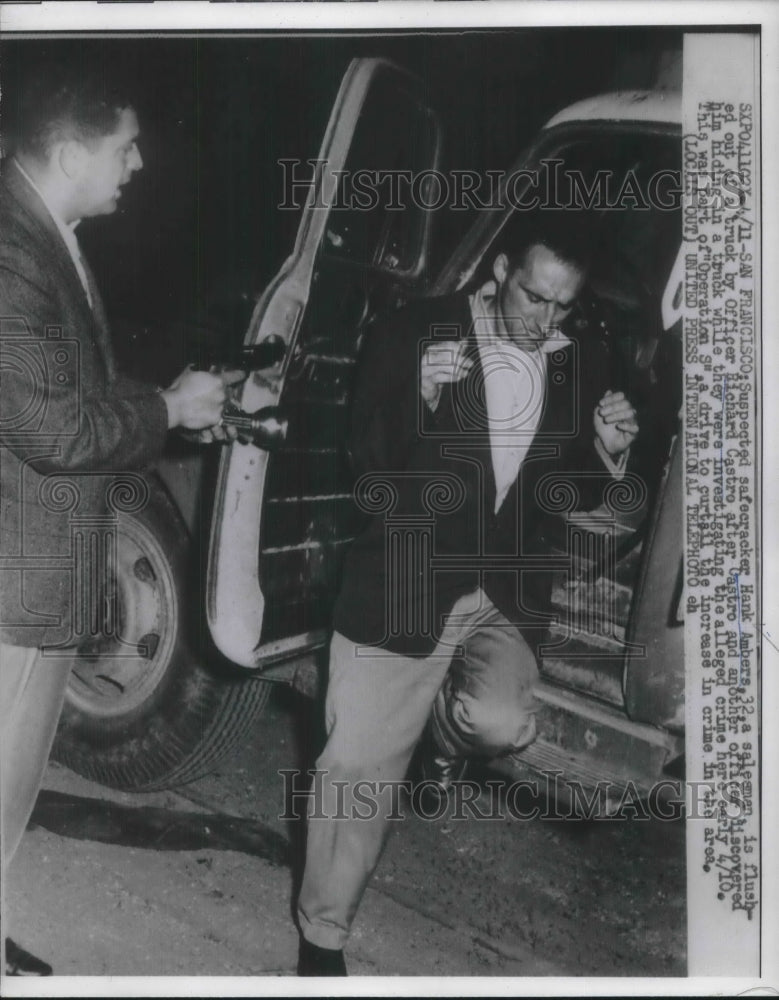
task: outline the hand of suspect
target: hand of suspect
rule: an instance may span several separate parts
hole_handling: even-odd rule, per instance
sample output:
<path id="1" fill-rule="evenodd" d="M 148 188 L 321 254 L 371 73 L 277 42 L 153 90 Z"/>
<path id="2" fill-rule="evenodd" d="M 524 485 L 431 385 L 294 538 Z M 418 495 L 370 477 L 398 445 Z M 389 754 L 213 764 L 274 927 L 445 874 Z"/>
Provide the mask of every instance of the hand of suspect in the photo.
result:
<path id="1" fill-rule="evenodd" d="M 636 412 L 632 405 L 626 398 L 623 392 L 607 391 L 595 408 L 593 419 L 595 434 L 600 440 L 606 452 L 613 457 L 618 456 L 630 446 L 639 431 Z"/>
<path id="2" fill-rule="evenodd" d="M 170 429 L 177 427 L 192 430 L 201 430 L 214 427 L 220 423 L 224 404 L 227 396 L 226 387 L 242 380 L 246 376 L 242 371 L 232 370 L 215 373 L 195 371 L 188 367 L 178 377 L 169 388 L 162 392 L 168 411 L 168 425 Z"/>
<path id="3" fill-rule="evenodd" d="M 440 395 L 442 384 L 458 381 L 467 375 L 473 365 L 473 360 L 465 356 L 465 341 L 443 341 L 427 347 L 422 357 L 420 367 L 420 392 L 424 400 L 431 409 L 435 409 Z"/>

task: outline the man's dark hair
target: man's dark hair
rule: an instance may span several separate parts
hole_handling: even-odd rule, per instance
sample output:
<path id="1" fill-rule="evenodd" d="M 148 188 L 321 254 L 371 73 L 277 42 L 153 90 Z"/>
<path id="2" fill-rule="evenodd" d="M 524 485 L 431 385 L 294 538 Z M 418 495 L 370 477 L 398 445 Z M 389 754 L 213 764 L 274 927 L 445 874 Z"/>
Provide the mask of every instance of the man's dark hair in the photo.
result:
<path id="1" fill-rule="evenodd" d="M 495 259 L 496 253 L 506 253 L 512 269 L 523 265 L 528 251 L 534 246 L 541 245 L 547 248 L 562 262 L 571 265 L 586 274 L 590 268 L 594 249 L 595 227 L 591 213 L 575 210 L 538 210 L 530 212 L 516 212 L 507 223 L 500 235 L 491 258 Z"/>
<path id="2" fill-rule="evenodd" d="M 40 68 L 21 84 L 17 100 L 12 103 L 9 128 L 13 147 L 39 160 L 47 159 L 54 144 L 63 140 L 75 139 L 91 146 L 117 129 L 122 110 L 132 106 L 133 102 L 121 82 L 106 73 L 72 66 L 51 65 Z"/>

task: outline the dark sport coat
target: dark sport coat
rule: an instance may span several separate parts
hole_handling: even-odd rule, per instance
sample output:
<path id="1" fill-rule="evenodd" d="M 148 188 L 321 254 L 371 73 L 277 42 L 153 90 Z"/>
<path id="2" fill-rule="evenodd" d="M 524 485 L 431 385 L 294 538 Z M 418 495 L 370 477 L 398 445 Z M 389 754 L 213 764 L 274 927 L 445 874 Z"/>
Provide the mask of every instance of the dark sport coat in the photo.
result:
<path id="1" fill-rule="evenodd" d="M 88 571 L 88 540 L 114 522 L 118 513 L 144 504 L 144 485 L 137 473 L 162 453 L 167 430 L 166 405 L 154 386 L 130 380 L 117 372 L 103 307 L 90 273 L 91 308 L 67 248 L 47 208 L 13 162 L 6 164 L 0 187 L 0 640 L 26 646 L 67 644 L 88 632 L 83 582 Z M 94 573 L 103 573 L 106 567 L 93 566 L 92 592 L 94 597 Z"/>
<path id="2" fill-rule="evenodd" d="M 369 332 L 358 372 L 353 405 L 351 451 L 358 479 L 356 495 L 369 520 L 346 556 L 342 587 L 335 610 L 334 628 L 355 642 L 375 645 L 407 655 L 429 655 L 442 628 L 444 617 L 459 597 L 481 585 L 494 604 L 535 645 L 548 626 L 549 547 L 545 534 L 556 509 L 592 510 L 602 502 L 605 490 L 614 481 L 595 449 L 592 417 L 595 406 L 607 389 L 617 389 L 607 348 L 588 328 L 569 347 L 548 355 L 546 397 L 538 429 L 517 478 L 496 515 L 493 511 L 496 497 L 482 370 L 466 293 L 412 303 Z M 475 364 L 462 381 L 444 385 L 435 414 L 424 404 L 419 391 L 419 365 L 426 342 L 468 338 L 468 351 Z"/>

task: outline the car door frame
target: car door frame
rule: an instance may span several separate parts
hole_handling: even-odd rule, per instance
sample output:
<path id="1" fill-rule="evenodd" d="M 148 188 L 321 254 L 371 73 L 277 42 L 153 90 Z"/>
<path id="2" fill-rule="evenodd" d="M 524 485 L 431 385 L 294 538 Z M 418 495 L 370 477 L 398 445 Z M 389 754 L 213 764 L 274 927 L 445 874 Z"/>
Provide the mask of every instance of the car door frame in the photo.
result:
<path id="1" fill-rule="evenodd" d="M 631 719 L 666 726 L 677 731 L 683 730 L 684 700 L 683 671 L 670 676 L 668 668 L 674 657 L 684 656 L 682 619 L 680 614 L 682 561 L 669 559 L 669 552 L 679 552 L 682 536 L 682 516 L 680 486 L 681 441 L 678 435 L 672 443 L 652 513 L 642 561 L 642 570 L 634 588 L 622 670 L 622 691 L 624 709 Z M 682 131 L 678 122 L 647 119 L 610 120 L 597 118 L 584 121 L 567 121 L 544 130 L 508 172 L 494 207 L 485 212 L 474 224 L 439 273 L 431 289 L 431 295 L 447 295 L 464 287 L 473 277 L 486 253 L 516 210 L 507 204 L 506 193 L 508 178 L 522 170 L 528 171 L 524 187 L 515 189 L 515 201 L 521 200 L 530 185 L 530 169 L 545 159 L 554 159 L 569 143 L 597 135 L 655 135 L 681 139 Z M 660 303 L 664 327 L 669 328 L 682 315 L 678 300 L 680 256 L 676 259 Z M 647 669 L 647 655 L 652 659 L 651 669 Z M 674 509 L 679 509 L 674 523 Z"/>
<path id="2" fill-rule="evenodd" d="M 261 535 L 261 514 L 268 453 L 250 444 L 236 444 L 222 456 L 216 487 L 209 542 L 206 590 L 206 612 L 211 635 L 218 650 L 236 665 L 256 671 L 323 644 L 327 637 L 321 630 L 291 636 L 268 643 L 260 643 L 265 601 L 259 577 L 258 557 Z M 316 263 L 338 187 L 358 121 L 370 97 L 371 86 L 381 73 L 392 72 L 418 101 L 423 101 L 423 82 L 403 68 L 383 59 L 355 59 L 348 67 L 336 98 L 316 163 L 313 182 L 302 214 L 293 250 L 257 302 L 244 343 L 251 346 L 272 337 L 281 338 L 286 346 L 285 358 L 273 369 L 252 373 L 244 384 L 238 403 L 248 413 L 279 403 L 286 373 L 310 293 Z M 428 213 L 421 239 L 421 250 L 414 267 L 404 272 L 393 271 L 393 278 L 412 288 L 425 282 L 432 213 Z M 437 169 L 440 156 L 440 124 L 433 108 L 427 108 L 435 120 L 437 132 L 430 169 Z"/>

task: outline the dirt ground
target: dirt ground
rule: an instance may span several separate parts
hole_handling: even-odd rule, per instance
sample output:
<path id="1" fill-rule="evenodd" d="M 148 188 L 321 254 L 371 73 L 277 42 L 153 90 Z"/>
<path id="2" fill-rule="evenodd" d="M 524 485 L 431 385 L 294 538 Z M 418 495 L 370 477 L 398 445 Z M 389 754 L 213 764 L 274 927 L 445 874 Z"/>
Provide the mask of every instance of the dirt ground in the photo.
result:
<path id="1" fill-rule="evenodd" d="M 299 730 L 306 711 L 294 697 L 274 698 L 252 741 L 217 772 L 182 789 L 150 794 L 111 792 L 51 763 L 32 823 L 8 875 L 5 888 L 6 934 L 53 965 L 61 976 L 291 976 L 294 972 L 298 940 L 291 916 L 302 824 L 284 819 L 284 784 L 278 770 L 296 766 Z M 351 976 L 684 976 L 686 967 L 684 829 L 681 822 L 520 820 L 509 816 L 491 820 L 408 817 L 397 825 L 363 902 L 346 954 Z"/>

